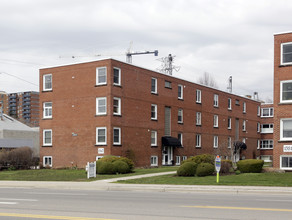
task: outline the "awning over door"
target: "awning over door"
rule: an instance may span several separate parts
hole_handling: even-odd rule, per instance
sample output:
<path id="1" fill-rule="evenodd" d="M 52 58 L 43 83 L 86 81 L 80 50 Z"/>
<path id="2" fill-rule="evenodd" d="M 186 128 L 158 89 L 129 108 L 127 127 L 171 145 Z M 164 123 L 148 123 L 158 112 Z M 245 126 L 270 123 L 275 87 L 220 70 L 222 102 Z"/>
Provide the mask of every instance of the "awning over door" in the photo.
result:
<path id="1" fill-rule="evenodd" d="M 162 144 L 163 146 L 178 147 L 182 147 L 181 143 L 178 138 L 173 137 L 169 136 L 166 136 L 162 137 Z"/>

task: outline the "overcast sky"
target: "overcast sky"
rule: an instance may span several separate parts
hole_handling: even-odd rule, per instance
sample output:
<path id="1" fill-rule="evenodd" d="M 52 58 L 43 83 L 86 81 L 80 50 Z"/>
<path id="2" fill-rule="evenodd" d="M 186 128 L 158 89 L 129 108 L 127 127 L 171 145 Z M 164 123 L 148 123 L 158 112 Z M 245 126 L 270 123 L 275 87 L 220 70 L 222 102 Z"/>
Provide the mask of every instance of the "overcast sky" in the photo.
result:
<path id="1" fill-rule="evenodd" d="M 262 100 L 272 99 L 273 79 L 273 33 L 292 31 L 292 1 L 284 0 L 0 0 L 0 89 L 7 92 L 38 91 L 39 77 L 39 68 L 89 61 L 107 57 L 112 57 L 122 61 L 126 60 L 125 54 L 132 40 L 132 51 L 159 50 L 159 56 L 149 55 L 133 56 L 133 64 L 155 70 L 160 67 L 161 63 L 158 58 L 166 57 L 170 53 L 176 56 L 174 65 L 180 66 L 180 70 L 173 73 L 173 76 L 195 82 L 206 72 L 210 73 L 218 84 L 219 89 L 226 91 L 228 77 L 233 76 L 233 93 L 241 95 L 253 94 L 256 90 Z M 94 57 L 98 54 L 104 55 L 100 57 Z M 77 56 L 74 60 L 69 56 Z"/>

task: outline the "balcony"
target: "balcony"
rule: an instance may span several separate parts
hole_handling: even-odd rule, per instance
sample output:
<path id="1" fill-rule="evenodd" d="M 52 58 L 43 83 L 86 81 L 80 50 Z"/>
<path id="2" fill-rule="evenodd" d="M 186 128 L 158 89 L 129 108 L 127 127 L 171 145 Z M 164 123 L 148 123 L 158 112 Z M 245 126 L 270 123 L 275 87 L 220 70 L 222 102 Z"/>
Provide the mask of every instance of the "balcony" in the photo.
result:
<path id="1" fill-rule="evenodd" d="M 29 93 L 25 94 L 22 96 L 25 98 L 30 98 L 31 96 L 31 94 Z"/>
<path id="2" fill-rule="evenodd" d="M 273 128 L 261 128 L 261 132 L 262 134 L 273 133 Z"/>
<path id="3" fill-rule="evenodd" d="M 30 114 L 32 112 L 29 110 L 25 110 L 24 112 L 23 110 L 23 114 Z"/>

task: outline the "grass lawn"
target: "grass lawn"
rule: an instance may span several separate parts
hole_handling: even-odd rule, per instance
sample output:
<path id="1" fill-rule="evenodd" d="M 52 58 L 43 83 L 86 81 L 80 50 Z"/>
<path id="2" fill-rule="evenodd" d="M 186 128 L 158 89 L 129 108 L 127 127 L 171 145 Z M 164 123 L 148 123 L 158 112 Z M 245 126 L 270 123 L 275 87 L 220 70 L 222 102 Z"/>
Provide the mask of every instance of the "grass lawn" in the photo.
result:
<path id="1" fill-rule="evenodd" d="M 4 171 L 0 171 L 0 180 L 26 181 L 92 181 L 104 179 L 115 178 L 127 176 L 140 175 L 144 174 L 161 172 L 174 171 L 179 167 L 160 167 L 162 168 L 140 169 L 135 169 L 133 173 L 128 174 L 110 175 L 99 175 L 95 178 L 91 178 L 88 180 L 85 170 L 74 170 L 70 169 L 58 170 L 50 169 L 30 170 L 26 170 Z"/>
<path id="2" fill-rule="evenodd" d="M 251 186 L 280 186 L 285 187 L 287 186 L 292 187 L 292 173 L 247 173 L 245 174 L 236 175 L 220 176 L 219 183 L 216 183 L 216 176 L 198 177 L 179 177 L 175 175 L 168 175 L 145 178 L 131 180 L 121 181 L 117 181 L 120 183 L 148 184 L 162 184 L 185 185 L 228 185 Z"/>

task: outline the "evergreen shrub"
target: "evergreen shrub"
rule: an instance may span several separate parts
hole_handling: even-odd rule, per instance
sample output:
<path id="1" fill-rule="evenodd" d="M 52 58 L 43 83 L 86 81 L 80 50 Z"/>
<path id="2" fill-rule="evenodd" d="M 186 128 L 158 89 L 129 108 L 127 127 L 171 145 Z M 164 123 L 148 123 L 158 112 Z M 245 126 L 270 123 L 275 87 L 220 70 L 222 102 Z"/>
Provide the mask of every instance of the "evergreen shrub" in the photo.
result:
<path id="1" fill-rule="evenodd" d="M 177 173 L 178 176 L 194 176 L 196 174 L 196 170 L 198 165 L 196 163 L 192 162 L 186 162 L 188 163 L 184 163 L 178 168 Z"/>
<path id="2" fill-rule="evenodd" d="M 214 172 L 214 164 L 206 163 L 200 163 L 197 168 L 196 173 L 196 175 L 200 177 L 212 175 Z"/>
<path id="3" fill-rule="evenodd" d="M 113 172 L 116 173 L 122 174 L 129 173 L 130 171 L 129 165 L 125 162 L 121 160 L 116 160 L 118 161 L 115 161 L 111 164 L 113 164 Z"/>
<path id="4" fill-rule="evenodd" d="M 237 169 L 240 170 L 241 173 L 260 173 L 262 170 L 264 163 L 264 161 L 263 160 L 255 159 L 248 159 L 244 160 L 241 160 L 237 162 Z"/>

